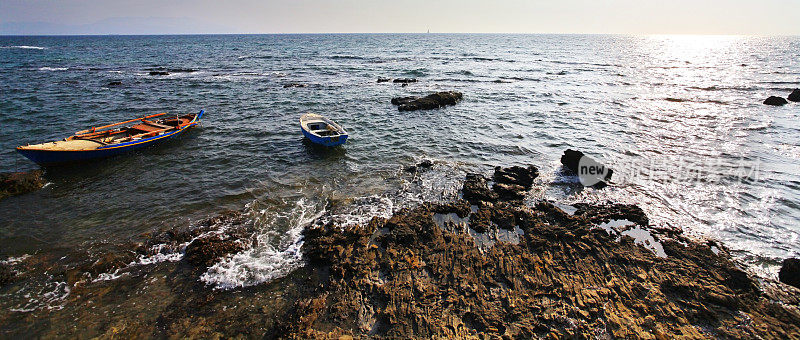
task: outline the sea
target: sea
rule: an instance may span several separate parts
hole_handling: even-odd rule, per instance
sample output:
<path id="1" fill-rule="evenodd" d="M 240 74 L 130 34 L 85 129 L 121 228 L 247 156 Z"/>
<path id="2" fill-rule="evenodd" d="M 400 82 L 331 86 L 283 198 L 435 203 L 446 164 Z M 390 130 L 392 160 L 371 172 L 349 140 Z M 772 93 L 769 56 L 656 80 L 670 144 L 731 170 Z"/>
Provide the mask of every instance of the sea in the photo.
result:
<path id="1" fill-rule="evenodd" d="M 155 113 L 205 113 L 201 126 L 165 144 L 101 161 L 44 169 L 47 185 L 41 190 L 0 200 L 0 261 L 10 266 L 32 260 L 41 269 L 0 290 L 0 307 L 7 313 L 31 313 L 70 308 L 71 285 L 61 276 L 68 259 L 91 260 L 95 249 L 141 241 L 157 229 L 189 226 L 227 210 L 243 211 L 254 220 L 256 246 L 221 260 L 198 277 L 209 289 L 240 290 L 269 283 L 302 266 L 302 229 L 322 218 L 341 224 L 358 224 L 422 202 L 456 200 L 465 174 L 475 172 L 490 175 L 494 166 L 535 165 L 541 172 L 526 202 L 551 201 L 568 210 L 571 204 L 616 202 L 640 205 L 655 226 L 679 228 L 692 237 L 713 240 L 731 251 L 733 258 L 754 275 L 774 279 L 783 259 L 800 256 L 800 103 L 776 107 L 761 104 L 770 95 L 785 97 L 800 84 L 800 36 L 653 36 L 514 34 L 285 34 L 277 35 L 77 36 L 0 36 L 0 173 L 40 169 L 14 150 L 17 146 L 61 139 L 77 131 Z M 561 168 L 560 157 L 566 149 L 577 149 L 615 170 L 607 188 L 586 188 Z M 306 112 L 324 114 L 344 126 L 351 136 L 345 145 L 332 149 L 319 148 L 303 139 L 297 119 Z M 422 96 L 439 91 L 461 91 L 464 100 L 451 107 L 402 113 L 389 100 L 402 96 Z M 183 254 L 178 251 L 137 260 L 129 265 L 146 274 L 148 266 L 178 264 Z M 115 281 L 123 273 L 89 273 L 91 280 Z M 431 159 L 433 168 L 411 174 L 404 168 Z M 377 82 L 378 78 L 415 78 L 414 83 Z"/>

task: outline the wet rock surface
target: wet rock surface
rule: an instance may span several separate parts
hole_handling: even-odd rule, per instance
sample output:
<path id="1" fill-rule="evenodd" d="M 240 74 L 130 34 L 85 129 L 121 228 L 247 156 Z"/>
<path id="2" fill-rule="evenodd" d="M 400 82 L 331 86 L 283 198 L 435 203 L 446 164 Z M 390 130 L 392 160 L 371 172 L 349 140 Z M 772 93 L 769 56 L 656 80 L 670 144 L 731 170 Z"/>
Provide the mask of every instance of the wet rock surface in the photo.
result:
<path id="1" fill-rule="evenodd" d="M 787 98 L 789 101 L 796 102 L 800 102 L 800 89 L 794 89 L 789 95 Z"/>
<path id="2" fill-rule="evenodd" d="M 779 280 L 784 283 L 795 287 L 800 288 L 800 259 L 794 258 L 789 258 L 784 260 L 781 268 L 779 272 Z"/>
<path id="3" fill-rule="evenodd" d="M 16 275 L 15 274 L 12 269 L 8 265 L 4 264 L 0 264 L 0 287 L 4 286 L 5 285 L 14 281 Z"/>
<path id="4" fill-rule="evenodd" d="M 593 222 L 623 217 L 647 225 L 647 219 L 638 207 L 627 205 L 581 206 L 573 216 L 546 202 L 530 207 L 492 197 L 478 189 L 483 200 L 479 211 L 468 214 L 470 219 L 480 218 L 482 210 L 492 219 L 502 220 L 524 231 L 518 244 L 500 242 L 482 250 L 468 233 L 447 230 L 434 223 L 433 214 L 452 213 L 464 216 L 466 203 L 455 203 L 451 206 L 424 204 L 416 208 L 399 210 L 390 219 L 374 218 L 368 225 L 344 228 L 329 226 L 306 229 L 304 249 L 309 264 L 306 270 L 322 282 L 313 293 L 294 303 L 277 328 L 291 337 L 335 337 L 342 336 L 392 338 L 466 337 L 557 338 L 638 338 L 789 337 L 799 331 L 800 313 L 764 297 L 757 283 L 726 257 L 717 255 L 706 245 L 697 243 L 680 235 L 660 238 L 669 257 L 661 258 L 627 238 L 617 241 Z"/>
<path id="5" fill-rule="evenodd" d="M 421 161 L 415 165 L 412 165 L 405 168 L 404 169 L 406 172 L 415 173 L 418 171 L 421 171 L 429 169 L 434 166 L 433 165 L 433 161 L 429 160 L 426 159 Z"/>
<path id="6" fill-rule="evenodd" d="M 244 250 L 248 245 L 234 238 L 228 238 L 218 235 L 211 236 L 194 239 L 187 247 L 185 255 L 188 262 L 196 266 L 204 269 L 212 265 L 224 256 Z"/>
<path id="7" fill-rule="evenodd" d="M 390 101 L 393 105 L 397 105 L 399 111 L 409 111 L 435 109 L 449 105 L 454 105 L 464 97 L 460 92 L 450 91 L 440 92 L 423 97 L 413 97 L 415 96 L 394 98 Z"/>
<path id="8" fill-rule="evenodd" d="M 777 106 L 781 106 L 787 104 L 788 104 L 787 100 L 781 97 L 774 96 L 770 96 L 762 103 L 766 105 Z"/>
<path id="9" fill-rule="evenodd" d="M 71 274 L 67 308 L 43 309 L 33 313 L 15 312 L 0 314 L 0 329 L 5 336 L 146 337 L 169 338 L 196 337 L 289 338 L 789 338 L 800 333 L 800 290 L 775 282 L 756 280 L 738 268 L 722 245 L 689 239 L 678 230 L 654 228 L 639 206 L 623 204 L 576 204 L 573 215 L 546 201 L 530 205 L 503 195 L 481 174 L 469 174 L 462 189 L 462 198 L 451 202 L 424 203 L 397 211 L 389 218 L 376 217 L 361 226 L 339 226 L 332 222 L 309 224 L 304 231 L 303 256 L 307 264 L 281 278 L 255 286 L 228 290 L 215 289 L 198 280 L 208 266 L 255 243 L 252 220 L 242 211 L 232 211 L 179 228 L 166 228 L 145 236 L 142 242 L 116 245 L 100 252 L 73 274 L 49 271 L 58 281 Z M 652 235 L 668 256 L 662 257 L 630 237 L 613 235 L 597 225 L 624 218 Z M 538 175 L 536 167 L 495 168 L 490 182 L 530 188 Z M 135 266 L 123 265 L 150 256 L 186 252 L 182 260 Z M 43 267 L 43 257 L 35 256 L 16 262 L 13 269 L 25 276 L 30 268 Z M 87 281 L 84 273 L 106 273 L 121 270 L 114 280 Z M 512 242 L 486 236 L 501 233 L 515 235 Z M 0 289 L 16 289 L 19 276 Z M 55 251 L 50 257 L 58 260 L 63 256 Z"/>
<path id="10" fill-rule="evenodd" d="M 417 81 L 417 79 L 413 78 L 398 78 L 393 80 L 393 83 L 399 83 L 403 84 L 416 83 Z"/>
<path id="11" fill-rule="evenodd" d="M 576 176 L 580 174 L 581 159 L 584 159 L 584 164 L 596 164 L 604 167 L 605 166 L 580 151 L 571 149 L 566 149 L 560 159 L 560 161 L 564 168 L 571 174 Z M 603 180 L 592 186 L 599 188 L 606 187 L 607 185 L 606 181 L 610 180 L 613 174 L 613 170 L 607 168 L 607 171 L 603 177 Z"/>
<path id="12" fill-rule="evenodd" d="M 0 199 L 1 199 L 11 196 L 23 194 L 37 190 L 43 187 L 46 183 L 43 177 L 43 171 L 39 170 L 34 170 L 36 171 L 6 173 L 0 174 Z"/>

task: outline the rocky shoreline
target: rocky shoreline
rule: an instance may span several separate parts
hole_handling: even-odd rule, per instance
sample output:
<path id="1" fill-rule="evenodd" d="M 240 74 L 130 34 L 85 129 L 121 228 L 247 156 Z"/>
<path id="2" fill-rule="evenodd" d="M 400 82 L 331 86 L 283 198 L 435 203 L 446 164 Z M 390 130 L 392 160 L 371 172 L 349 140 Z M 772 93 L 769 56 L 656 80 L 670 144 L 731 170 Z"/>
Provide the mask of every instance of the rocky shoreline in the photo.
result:
<path id="1" fill-rule="evenodd" d="M 337 338 L 341 337 L 410 338 L 452 337 L 465 338 L 677 338 L 791 338 L 800 335 L 800 289 L 751 276 L 737 266 L 723 246 L 712 241 L 700 241 L 684 236 L 681 230 L 652 226 L 639 206 L 621 204 L 578 204 L 568 209 L 543 201 L 530 206 L 523 201 L 538 175 L 536 166 L 497 167 L 492 175 L 467 174 L 457 201 L 430 202 L 397 211 L 389 218 L 376 217 L 361 226 L 310 223 L 303 232 L 302 254 L 306 264 L 281 278 L 252 287 L 224 290 L 209 287 L 198 279 L 210 265 L 236 253 L 259 245 L 253 234 L 253 225 L 244 212 L 230 211 L 188 227 L 168 228 L 145 236 L 146 241 L 124 245 L 57 275 L 72 287 L 63 307 L 10 313 L 0 317 L 0 335 L 131 337 L 145 335 L 160 337 L 198 337 Z M 34 257 L 11 266 L 0 266 L 0 287 L 29 279 L 30 274 L 14 275 L 20 266 L 34 268 L 41 259 Z M 159 256 L 176 255 L 174 260 L 127 268 L 125 264 Z M 60 320 L 77 327 L 69 330 L 49 326 Z M 432 166 L 424 162 L 403 172 L 417 172 Z M 129 269 L 111 280 L 98 279 L 125 268 Z"/>

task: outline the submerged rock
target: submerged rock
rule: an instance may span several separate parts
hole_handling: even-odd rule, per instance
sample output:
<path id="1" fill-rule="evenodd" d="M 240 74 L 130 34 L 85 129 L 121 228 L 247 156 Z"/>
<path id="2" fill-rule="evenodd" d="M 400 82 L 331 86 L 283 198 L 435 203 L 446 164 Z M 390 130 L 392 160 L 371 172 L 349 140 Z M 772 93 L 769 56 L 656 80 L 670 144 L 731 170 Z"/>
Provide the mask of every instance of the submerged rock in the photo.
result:
<path id="1" fill-rule="evenodd" d="M 598 162 L 592 158 L 577 150 L 567 149 L 561 157 L 560 161 L 564 168 L 568 170 L 572 174 L 580 177 L 581 183 L 585 186 L 592 186 L 598 188 L 602 188 L 608 185 L 604 182 L 610 180 L 613 174 L 613 170 Z M 584 173 L 581 173 L 581 167 L 585 167 Z M 589 170 L 592 170 L 590 174 Z"/>
<path id="2" fill-rule="evenodd" d="M 379 77 L 377 80 L 377 83 L 381 83 L 388 82 L 392 79 Z"/>
<path id="3" fill-rule="evenodd" d="M 285 88 L 304 88 L 308 87 L 308 84 L 294 83 L 289 83 L 282 86 Z"/>
<path id="4" fill-rule="evenodd" d="M 11 268 L 7 265 L 2 263 L 0 263 L 0 287 L 1 287 L 14 281 L 16 275 L 15 274 Z"/>
<path id="5" fill-rule="evenodd" d="M 763 103 L 763 104 L 775 106 L 780 106 L 784 105 L 788 103 L 787 100 L 781 97 L 773 96 L 769 96 Z"/>
<path id="6" fill-rule="evenodd" d="M 23 194 L 37 190 L 43 187 L 46 183 L 43 177 L 43 171 L 39 170 L 34 170 L 36 171 L 6 173 L 0 174 L 0 199 L 1 199 L 11 196 Z"/>
<path id="7" fill-rule="evenodd" d="M 214 235 L 206 237 L 198 238 L 192 241 L 186 248 L 185 258 L 189 263 L 198 267 L 204 269 L 212 265 L 220 259 L 229 254 L 235 253 L 246 249 L 246 245 L 238 239 L 232 238 L 228 238 L 218 235 Z"/>
<path id="8" fill-rule="evenodd" d="M 150 70 L 149 75 L 154 76 L 165 76 L 170 74 L 169 72 L 165 71 L 151 71 Z"/>
<path id="9" fill-rule="evenodd" d="M 106 87 L 112 87 L 121 86 L 122 84 L 122 82 L 120 81 L 112 81 L 108 83 L 107 82 Z"/>
<path id="10" fill-rule="evenodd" d="M 784 283 L 795 287 L 800 288 L 800 259 L 794 258 L 789 258 L 784 260 L 781 268 L 779 272 L 779 280 Z"/>
<path id="11" fill-rule="evenodd" d="M 794 89 L 788 97 L 788 100 L 794 102 L 800 102 L 800 89 Z"/>
<path id="12" fill-rule="evenodd" d="M 430 168 L 433 166 L 433 162 L 430 160 L 425 159 L 415 165 L 412 165 L 405 168 L 405 171 L 408 172 L 414 173 L 421 170 L 425 170 Z"/>
<path id="13" fill-rule="evenodd" d="M 400 97 L 391 99 L 392 104 L 398 105 L 398 111 L 408 111 L 421 110 L 434 109 L 446 106 L 447 105 L 454 105 L 464 97 L 460 92 L 450 91 L 446 92 L 439 92 L 423 97 Z"/>

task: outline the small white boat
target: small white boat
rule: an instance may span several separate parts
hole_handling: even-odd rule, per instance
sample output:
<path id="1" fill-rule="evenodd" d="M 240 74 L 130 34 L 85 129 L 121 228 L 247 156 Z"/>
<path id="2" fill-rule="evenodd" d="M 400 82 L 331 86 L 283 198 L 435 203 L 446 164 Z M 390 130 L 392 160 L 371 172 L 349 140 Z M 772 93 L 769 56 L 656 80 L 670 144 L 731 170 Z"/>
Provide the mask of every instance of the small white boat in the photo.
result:
<path id="1" fill-rule="evenodd" d="M 347 131 L 342 127 L 328 118 L 321 115 L 310 113 L 308 113 L 301 116 L 300 121 L 301 129 L 305 137 L 314 143 L 330 147 L 337 146 L 345 143 L 348 137 Z"/>

